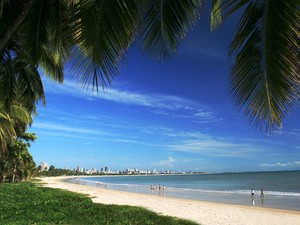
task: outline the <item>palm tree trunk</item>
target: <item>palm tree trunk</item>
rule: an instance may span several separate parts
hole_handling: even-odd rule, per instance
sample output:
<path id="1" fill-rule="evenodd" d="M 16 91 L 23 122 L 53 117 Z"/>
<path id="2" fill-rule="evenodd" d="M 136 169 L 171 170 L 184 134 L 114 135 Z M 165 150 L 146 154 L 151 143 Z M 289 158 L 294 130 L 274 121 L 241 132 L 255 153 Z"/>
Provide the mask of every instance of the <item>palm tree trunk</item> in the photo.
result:
<path id="1" fill-rule="evenodd" d="M 15 180 L 16 166 L 16 165 L 15 163 L 12 177 L 12 181 L 14 184 Z"/>
<path id="2" fill-rule="evenodd" d="M 24 2 L 21 12 L 17 17 L 16 19 L 12 21 L 10 25 L 9 25 L 7 30 L 0 36 L 0 50 L 2 50 L 5 45 L 16 30 L 18 27 L 23 21 L 28 13 L 32 5 L 34 0 L 28 0 Z"/>

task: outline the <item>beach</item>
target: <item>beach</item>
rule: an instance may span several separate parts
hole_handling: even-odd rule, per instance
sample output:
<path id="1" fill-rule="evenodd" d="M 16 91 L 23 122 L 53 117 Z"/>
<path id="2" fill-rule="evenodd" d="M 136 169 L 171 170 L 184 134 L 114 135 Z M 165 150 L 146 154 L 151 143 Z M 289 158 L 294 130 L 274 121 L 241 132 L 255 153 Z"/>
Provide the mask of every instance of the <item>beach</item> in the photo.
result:
<path id="1" fill-rule="evenodd" d="M 65 179 L 72 178 L 64 176 L 62 177 L 52 177 L 42 178 L 43 186 L 53 188 L 57 188 L 84 194 L 88 194 L 91 198 L 93 202 L 97 203 L 121 205 L 127 205 L 143 207 L 159 214 L 172 216 L 191 220 L 203 225 L 229 225 L 233 224 L 238 225 L 271 225 L 298 225 L 300 220 L 300 212 L 298 211 L 281 210 L 257 207 L 215 203 L 200 201 L 176 198 L 135 193 L 124 192 L 120 191 L 106 189 L 98 187 L 80 185 L 78 184 L 64 182 Z"/>

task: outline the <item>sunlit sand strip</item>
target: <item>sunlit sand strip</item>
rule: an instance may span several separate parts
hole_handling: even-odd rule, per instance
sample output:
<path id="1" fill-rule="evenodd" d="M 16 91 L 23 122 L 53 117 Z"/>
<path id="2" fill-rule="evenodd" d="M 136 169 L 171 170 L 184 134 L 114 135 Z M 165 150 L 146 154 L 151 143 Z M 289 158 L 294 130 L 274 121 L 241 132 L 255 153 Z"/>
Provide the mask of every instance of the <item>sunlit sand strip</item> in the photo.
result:
<path id="1" fill-rule="evenodd" d="M 47 178 L 42 178 L 45 187 L 58 188 L 90 195 L 95 203 L 138 206 L 146 208 L 160 214 L 178 217 L 191 220 L 204 225 L 284 225 L 300 225 L 300 211 L 293 211 L 272 209 L 235 205 L 214 203 L 174 198 L 169 197 L 132 193 L 87 186 L 64 182 L 63 180 L 71 177 L 51 177 Z"/>

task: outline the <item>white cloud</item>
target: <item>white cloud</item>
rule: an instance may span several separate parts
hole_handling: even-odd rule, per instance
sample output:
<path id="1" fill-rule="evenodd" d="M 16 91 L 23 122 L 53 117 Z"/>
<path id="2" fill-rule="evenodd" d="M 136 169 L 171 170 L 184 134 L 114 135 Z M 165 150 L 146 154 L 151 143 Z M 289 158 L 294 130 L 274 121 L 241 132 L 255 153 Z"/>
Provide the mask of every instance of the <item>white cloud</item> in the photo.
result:
<path id="1" fill-rule="evenodd" d="M 123 134 L 122 132 L 118 133 L 105 131 L 98 129 L 79 128 L 79 127 L 63 125 L 64 124 L 55 124 L 47 122 L 36 122 L 31 128 L 33 132 L 38 129 L 38 133 L 47 137 L 63 138 L 82 139 L 93 140 L 97 141 L 102 140 L 127 144 L 143 145 L 148 146 L 161 146 L 152 143 L 146 142 L 142 140 L 137 136 Z"/>
<path id="2" fill-rule="evenodd" d="M 89 114 L 83 113 L 79 111 L 75 112 L 65 111 L 48 108 L 40 108 L 38 112 L 43 112 L 43 116 L 41 118 L 40 113 L 33 124 L 33 128 L 38 122 L 36 121 L 43 121 L 42 124 L 47 124 L 54 125 L 54 123 L 46 122 L 46 120 L 50 121 L 55 121 L 55 125 L 66 126 L 61 124 L 71 124 L 73 128 L 76 125 L 81 127 L 78 129 L 82 129 L 88 126 L 93 127 L 98 129 L 100 126 L 103 130 L 107 131 L 107 127 L 111 128 L 124 129 L 128 129 L 128 125 L 127 123 L 108 115 L 100 113 L 94 114 Z"/>
<path id="3" fill-rule="evenodd" d="M 200 41 L 198 36 L 190 37 L 190 39 L 188 43 L 188 45 L 183 44 L 183 45 L 180 49 L 179 53 L 187 56 L 199 59 L 199 57 L 202 58 L 218 60 L 222 61 L 227 60 L 228 56 L 227 53 L 227 49 L 221 46 L 220 41 L 221 40 L 217 39 L 213 40 L 211 35 L 209 36 L 203 36 Z"/>
<path id="4" fill-rule="evenodd" d="M 174 164 L 177 160 L 172 157 L 167 157 L 169 158 L 165 160 L 161 160 L 157 162 L 153 162 L 152 165 L 155 166 L 160 167 L 173 168 L 174 166 Z"/>
<path id="5" fill-rule="evenodd" d="M 122 91 L 117 89 L 111 88 L 107 90 L 107 91 L 104 95 L 100 95 L 96 97 L 101 98 L 113 101 L 120 103 L 128 104 L 137 105 L 155 108 L 161 109 L 176 110 L 180 109 L 187 110 L 192 110 L 200 105 L 183 97 L 165 95 L 153 94 L 150 95 L 127 91 Z"/>
<path id="6" fill-rule="evenodd" d="M 104 131 L 89 129 L 74 127 L 72 127 L 64 125 L 59 124 L 47 123 L 36 122 L 32 127 L 33 129 L 37 128 L 39 129 L 57 132 L 75 133 L 93 135 L 101 135 L 101 136 L 106 135 L 110 135 L 116 136 L 116 134 L 114 134 Z"/>
<path id="7" fill-rule="evenodd" d="M 163 140 L 163 143 L 158 147 L 165 149 L 169 151 L 175 151 L 192 153 L 206 155 L 206 156 L 229 157 L 256 157 L 261 154 L 265 154 L 268 149 L 269 148 L 265 146 L 266 144 L 254 139 L 241 138 L 227 137 L 217 137 L 210 135 L 212 134 L 196 131 L 179 131 L 168 127 L 158 126 L 154 126 L 150 127 L 143 127 L 139 128 L 140 131 L 149 135 L 156 137 L 156 140 Z"/>
<path id="8" fill-rule="evenodd" d="M 213 156 L 226 157 L 248 157 L 258 150 L 255 147 L 248 143 L 240 144 L 226 140 L 221 140 L 215 139 L 208 137 L 200 139 L 189 139 L 183 140 L 166 146 L 171 150 L 185 152 L 196 153 Z"/>
<path id="9" fill-rule="evenodd" d="M 192 158 L 194 159 L 185 159 L 179 160 L 185 163 L 198 162 L 203 161 L 203 159 L 199 158 L 201 159 L 197 158 Z"/>
<path id="10" fill-rule="evenodd" d="M 218 120 L 222 118 L 220 118 L 218 119 L 216 115 L 213 112 L 206 110 L 198 108 L 199 109 L 195 109 L 192 111 L 187 113 L 186 111 L 185 114 L 178 114 L 172 115 L 171 113 L 171 116 L 178 118 L 182 118 L 189 119 L 195 122 L 200 123 L 209 123 L 218 121 Z"/>
<path id="11" fill-rule="evenodd" d="M 132 105 L 140 106 L 149 108 L 152 113 L 166 116 L 170 116 L 179 118 L 183 118 L 192 119 L 198 122 L 210 122 L 215 121 L 215 115 L 207 109 L 203 109 L 206 107 L 199 103 L 180 96 L 162 94 L 154 93 L 143 93 L 125 90 L 121 90 L 116 88 L 109 88 L 106 90 L 97 94 L 94 93 L 90 90 L 84 92 L 82 87 L 79 83 L 75 81 L 65 80 L 63 85 L 51 82 L 47 79 L 42 79 L 45 87 L 46 93 L 48 92 L 58 94 L 69 94 L 81 98 L 88 100 L 102 99 L 114 102 L 121 104 Z"/>
<path id="12" fill-rule="evenodd" d="M 109 88 L 106 90 L 97 94 L 93 94 L 91 90 L 84 92 L 82 87 L 79 83 L 75 81 L 65 80 L 63 85 L 59 84 L 43 79 L 45 86 L 46 91 L 59 94 L 64 93 L 78 96 L 78 97 L 91 99 L 91 97 L 97 99 L 97 98 L 102 99 L 113 101 L 119 103 L 127 104 L 132 105 L 137 105 L 161 109 L 177 110 L 178 109 L 189 110 L 193 110 L 199 107 L 199 103 L 190 100 L 182 97 L 171 95 L 155 94 L 151 93 L 149 94 L 141 93 L 130 91 L 122 90 L 115 88 Z"/>
<path id="13" fill-rule="evenodd" d="M 287 136 L 297 138 L 297 140 L 300 136 L 300 129 L 294 129 L 287 131 L 289 130 L 285 130 L 281 129 L 281 130 L 274 132 L 279 134 L 281 135 L 283 134 Z M 299 147 L 300 149 L 300 146 Z"/>
<path id="14" fill-rule="evenodd" d="M 263 167 L 283 167 L 296 166 L 300 165 L 300 161 L 295 161 L 293 162 L 277 162 L 272 164 L 264 163 L 260 163 L 260 166 Z"/>
<path id="15" fill-rule="evenodd" d="M 157 134 L 155 135 L 170 137 L 178 140 L 180 138 L 184 139 L 193 138 L 206 138 L 210 136 L 208 135 L 197 131 L 195 132 L 190 132 L 178 131 L 173 129 L 169 127 L 159 126 L 152 126 L 150 127 L 139 127 L 139 131 L 140 129 L 143 133 L 152 134 Z"/>
<path id="16" fill-rule="evenodd" d="M 214 118 L 213 114 L 211 112 L 207 112 L 200 110 L 194 114 L 194 117 L 199 118 L 207 119 L 211 119 Z"/>

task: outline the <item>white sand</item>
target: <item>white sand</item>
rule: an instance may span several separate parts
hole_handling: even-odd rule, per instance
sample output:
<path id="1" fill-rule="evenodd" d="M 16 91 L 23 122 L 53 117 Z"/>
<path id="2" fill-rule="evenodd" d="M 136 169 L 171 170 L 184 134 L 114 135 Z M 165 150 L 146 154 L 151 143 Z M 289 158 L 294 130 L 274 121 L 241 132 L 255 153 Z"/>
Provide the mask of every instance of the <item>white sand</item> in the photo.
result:
<path id="1" fill-rule="evenodd" d="M 65 189 L 74 192 L 87 194 L 92 197 L 93 202 L 98 203 L 122 205 L 140 206 L 161 214 L 188 219 L 204 225 L 300 225 L 300 212 L 296 211 L 278 210 L 255 207 L 235 205 L 223 204 L 189 200 L 160 196 L 124 192 L 74 184 L 61 181 L 69 177 L 50 177 L 42 179 L 46 187 Z"/>

